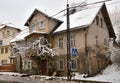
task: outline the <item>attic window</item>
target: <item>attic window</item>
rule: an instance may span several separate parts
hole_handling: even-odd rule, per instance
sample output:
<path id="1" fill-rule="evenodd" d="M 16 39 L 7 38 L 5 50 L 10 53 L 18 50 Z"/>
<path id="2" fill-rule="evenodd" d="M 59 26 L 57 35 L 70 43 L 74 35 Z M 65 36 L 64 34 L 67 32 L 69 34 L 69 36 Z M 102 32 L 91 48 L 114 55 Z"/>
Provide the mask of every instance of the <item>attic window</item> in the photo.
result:
<path id="1" fill-rule="evenodd" d="M 40 24 L 40 29 L 44 29 L 44 21 L 41 21 Z"/>
<path id="2" fill-rule="evenodd" d="M 103 22 L 102 18 L 100 19 L 101 23 L 101 28 L 103 28 Z"/>
<path id="3" fill-rule="evenodd" d="M 96 23 L 99 27 L 99 16 L 97 16 L 96 19 Z"/>

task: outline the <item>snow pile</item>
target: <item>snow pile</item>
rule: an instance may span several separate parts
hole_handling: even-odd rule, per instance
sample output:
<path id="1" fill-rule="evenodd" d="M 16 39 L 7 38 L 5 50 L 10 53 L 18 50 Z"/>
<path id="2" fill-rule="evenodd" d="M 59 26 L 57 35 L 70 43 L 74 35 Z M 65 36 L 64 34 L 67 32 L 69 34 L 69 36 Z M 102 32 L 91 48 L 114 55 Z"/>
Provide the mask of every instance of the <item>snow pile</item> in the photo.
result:
<path id="1" fill-rule="evenodd" d="M 94 77 L 83 78 L 83 75 L 76 74 L 75 78 L 74 76 L 75 79 L 88 80 L 98 81 L 109 82 L 116 83 L 120 83 L 120 68 L 115 64 L 113 64 L 109 66 L 101 73 L 103 74 L 100 74 Z"/>

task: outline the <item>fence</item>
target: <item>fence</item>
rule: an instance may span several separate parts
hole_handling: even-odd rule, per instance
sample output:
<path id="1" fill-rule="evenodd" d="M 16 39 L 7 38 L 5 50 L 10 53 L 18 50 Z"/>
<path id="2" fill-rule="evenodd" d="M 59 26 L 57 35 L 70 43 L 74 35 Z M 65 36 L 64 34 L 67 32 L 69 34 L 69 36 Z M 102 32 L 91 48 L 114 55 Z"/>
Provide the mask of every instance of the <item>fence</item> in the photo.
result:
<path id="1" fill-rule="evenodd" d="M 12 64 L 8 64 L 6 65 L 0 65 L 0 72 L 14 72 L 15 70 L 15 66 Z"/>

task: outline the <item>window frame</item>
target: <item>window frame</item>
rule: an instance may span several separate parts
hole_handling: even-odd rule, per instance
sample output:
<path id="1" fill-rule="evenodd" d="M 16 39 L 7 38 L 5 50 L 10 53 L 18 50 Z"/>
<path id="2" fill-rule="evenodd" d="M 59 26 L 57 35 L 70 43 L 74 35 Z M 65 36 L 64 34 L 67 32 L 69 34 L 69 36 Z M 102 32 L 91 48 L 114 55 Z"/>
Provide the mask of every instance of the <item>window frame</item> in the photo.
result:
<path id="1" fill-rule="evenodd" d="M 76 34 L 70 36 L 70 46 L 72 47 L 76 47 L 76 40 L 75 35 Z"/>
<path id="2" fill-rule="evenodd" d="M 4 45 L 3 44 L 3 40 L 0 40 L 0 46 Z"/>
<path id="3" fill-rule="evenodd" d="M 29 60 L 27 62 L 27 69 L 30 69 L 28 70 L 32 69 L 32 62 L 33 61 Z"/>
<path id="4" fill-rule="evenodd" d="M 1 54 L 5 53 L 4 52 L 4 48 L 2 46 L 1 50 Z"/>
<path id="5" fill-rule="evenodd" d="M 100 18 L 101 28 L 103 28 L 103 20 L 104 19 Z"/>
<path id="6" fill-rule="evenodd" d="M 99 25 L 99 16 L 96 16 L 96 25 L 100 26 Z"/>
<path id="7" fill-rule="evenodd" d="M 44 21 L 41 21 L 39 25 L 40 25 L 40 29 L 44 29 L 45 28 L 45 24 Z"/>
<path id="8" fill-rule="evenodd" d="M 75 59 L 71 59 L 71 69 L 72 71 L 76 71 L 77 69 L 77 60 Z M 75 63 L 72 62 L 75 61 Z M 73 65 L 74 64 L 76 65 Z"/>
<path id="9" fill-rule="evenodd" d="M 59 70 L 64 70 L 64 59 L 60 59 L 58 60 Z M 61 63 L 62 61 L 62 65 Z"/>
<path id="10" fill-rule="evenodd" d="M 8 53 L 8 47 L 5 47 L 5 53 Z"/>
<path id="11" fill-rule="evenodd" d="M 58 40 L 58 45 L 61 50 L 63 47 L 63 37 L 59 37 Z"/>

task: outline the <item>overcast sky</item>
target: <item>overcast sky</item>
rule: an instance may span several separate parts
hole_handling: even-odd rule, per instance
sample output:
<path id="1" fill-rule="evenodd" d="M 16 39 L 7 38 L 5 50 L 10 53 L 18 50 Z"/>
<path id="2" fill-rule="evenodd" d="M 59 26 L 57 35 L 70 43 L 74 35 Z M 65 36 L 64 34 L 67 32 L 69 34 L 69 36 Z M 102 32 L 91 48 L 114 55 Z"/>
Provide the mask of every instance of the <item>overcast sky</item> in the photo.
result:
<path id="1" fill-rule="evenodd" d="M 49 13 L 52 15 L 60 11 L 61 10 L 66 8 L 66 1 L 68 0 L 0 0 L 0 23 L 9 23 L 7 22 L 13 23 L 13 24 L 22 28 L 26 28 L 24 26 L 24 24 L 31 14 L 35 8 L 36 8 L 44 12 Z M 113 7 L 117 6 L 115 5 L 120 5 L 120 2 L 115 4 L 109 5 L 110 10 L 111 9 L 113 9 Z M 81 2 L 86 0 L 69 0 L 69 3 L 76 2 Z M 111 2 L 111 3 L 120 1 L 120 0 L 113 0 L 109 2 Z M 93 1 L 95 2 L 99 0 L 89 0 L 89 2 L 93 2 Z"/>

